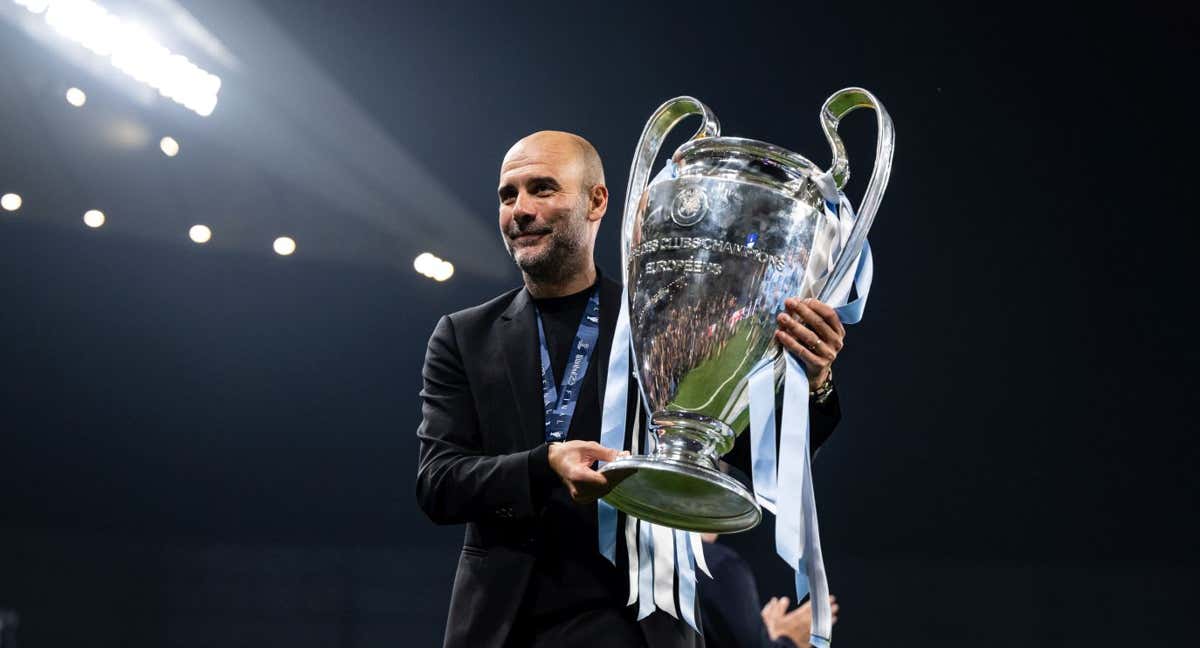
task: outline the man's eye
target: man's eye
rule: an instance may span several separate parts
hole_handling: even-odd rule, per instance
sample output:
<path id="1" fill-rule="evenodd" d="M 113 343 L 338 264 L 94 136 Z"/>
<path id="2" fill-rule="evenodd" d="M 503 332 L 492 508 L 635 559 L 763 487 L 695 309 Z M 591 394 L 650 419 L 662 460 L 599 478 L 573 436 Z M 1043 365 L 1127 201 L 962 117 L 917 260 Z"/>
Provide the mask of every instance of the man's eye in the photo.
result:
<path id="1" fill-rule="evenodd" d="M 553 188 L 549 187 L 541 187 L 535 190 L 536 195 L 541 197 L 545 197 L 550 196 L 554 192 Z"/>

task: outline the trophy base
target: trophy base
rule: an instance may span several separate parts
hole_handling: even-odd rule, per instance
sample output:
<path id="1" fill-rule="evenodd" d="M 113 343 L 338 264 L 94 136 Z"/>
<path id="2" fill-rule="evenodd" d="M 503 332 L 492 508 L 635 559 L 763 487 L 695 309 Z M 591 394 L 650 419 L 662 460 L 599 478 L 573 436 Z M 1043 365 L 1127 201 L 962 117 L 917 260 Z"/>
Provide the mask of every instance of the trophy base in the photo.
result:
<path id="1" fill-rule="evenodd" d="M 652 523 L 683 530 L 707 533 L 734 533 L 752 529 L 761 519 L 761 510 L 751 493 L 736 480 L 712 468 L 657 455 L 625 457 L 609 463 L 599 470 L 610 479 L 619 482 L 603 500 L 627 514 Z"/>

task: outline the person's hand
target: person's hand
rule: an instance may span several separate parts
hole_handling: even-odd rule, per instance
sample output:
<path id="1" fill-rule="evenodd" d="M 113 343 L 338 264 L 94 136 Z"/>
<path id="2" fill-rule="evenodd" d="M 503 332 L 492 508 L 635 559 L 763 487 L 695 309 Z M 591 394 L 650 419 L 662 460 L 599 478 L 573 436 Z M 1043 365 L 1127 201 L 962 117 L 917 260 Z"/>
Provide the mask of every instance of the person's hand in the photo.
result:
<path id="1" fill-rule="evenodd" d="M 772 597 L 762 608 L 761 615 L 771 640 L 777 639 L 782 633 L 780 629 L 780 625 L 782 618 L 786 615 L 789 602 L 788 597 Z"/>
<path id="2" fill-rule="evenodd" d="M 597 442 L 573 440 L 564 442 L 550 443 L 548 450 L 548 456 L 550 467 L 560 478 L 566 486 L 573 500 L 580 503 L 591 502 L 607 494 L 617 484 L 609 480 L 601 473 L 592 468 L 597 461 L 611 462 L 628 453 L 604 447 Z"/>
<path id="3" fill-rule="evenodd" d="M 829 377 L 832 364 L 844 346 L 845 330 L 834 309 L 815 299 L 790 298 L 785 300 L 786 311 L 777 316 L 778 328 L 774 336 L 779 343 L 804 362 L 810 383 L 814 389 L 824 384 Z"/>
<path id="4" fill-rule="evenodd" d="M 762 610 L 762 616 L 770 638 L 774 640 L 781 636 L 786 636 L 799 647 L 811 646 L 809 642 L 811 631 L 811 603 L 807 601 L 795 610 L 788 612 L 789 599 L 785 597 L 771 599 Z M 835 596 L 830 595 L 829 599 L 831 604 L 832 623 L 836 623 L 839 608 Z"/>

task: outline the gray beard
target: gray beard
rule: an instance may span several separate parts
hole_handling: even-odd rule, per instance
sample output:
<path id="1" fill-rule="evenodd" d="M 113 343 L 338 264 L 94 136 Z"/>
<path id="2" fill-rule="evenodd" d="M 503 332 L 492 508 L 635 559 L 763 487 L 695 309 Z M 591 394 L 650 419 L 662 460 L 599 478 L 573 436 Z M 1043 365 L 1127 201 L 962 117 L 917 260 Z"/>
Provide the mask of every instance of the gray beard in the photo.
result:
<path id="1" fill-rule="evenodd" d="M 573 214 L 572 221 L 573 227 L 563 230 L 557 230 L 552 233 L 546 251 L 539 257 L 518 261 L 513 249 L 509 247 L 510 241 L 507 236 L 503 236 L 506 249 L 520 270 L 531 280 L 540 284 L 554 285 L 569 280 L 581 272 L 586 271 L 586 255 L 581 254 L 587 244 L 587 226 L 585 220 L 585 213 Z"/>
<path id="2" fill-rule="evenodd" d="M 574 240 L 569 236 L 559 236 L 555 234 L 547 251 L 538 257 L 521 262 L 513 255 L 514 261 L 524 274 L 537 283 L 552 284 L 562 283 L 578 274 L 583 269 L 584 259 L 579 253 L 583 248 L 582 242 Z"/>

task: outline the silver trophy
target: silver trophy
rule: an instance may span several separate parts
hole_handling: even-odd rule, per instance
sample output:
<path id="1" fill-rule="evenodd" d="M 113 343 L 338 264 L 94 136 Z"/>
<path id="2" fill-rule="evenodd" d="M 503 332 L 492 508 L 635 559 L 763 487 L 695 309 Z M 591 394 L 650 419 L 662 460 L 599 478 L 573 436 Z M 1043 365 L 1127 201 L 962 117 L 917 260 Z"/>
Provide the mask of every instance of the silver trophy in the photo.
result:
<path id="1" fill-rule="evenodd" d="M 606 464 L 601 471 L 620 483 L 603 499 L 628 514 L 653 523 L 691 531 L 728 533 L 751 529 L 762 515 L 753 495 L 740 482 L 718 470 L 717 458 L 729 451 L 749 420 L 748 377 L 755 371 L 772 364 L 778 390 L 783 380 L 781 349 L 773 336 L 787 297 L 816 297 L 826 302 L 831 291 L 848 280 L 871 225 L 890 172 L 894 137 L 891 119 L 875 97 L 861 88 L 847 88 L 832 95 L 821 109 L 820 120 L 834 155 L 828 173 L 798 154 L 761 141 L 721 136 L 718 120 L 708 107 L 690 96 L 669 100 L 651 116 L 640 138 L 631 169 L 622 228 L 623 272 L 627 291 L 634 369 L 654 440 L 651 454 L 630 456 Z M 836 128 L 841 118 L 858 107 L 875 109 L 878 129 L 875 164 L 858 216 L 849 232 L 828 202 L 849 179 L 848 161 Z M 702 117 L 702 127 L 672 155 L 668 168 L 649 183 L 649 171 L 669 130 L 692 114 Z"/>

